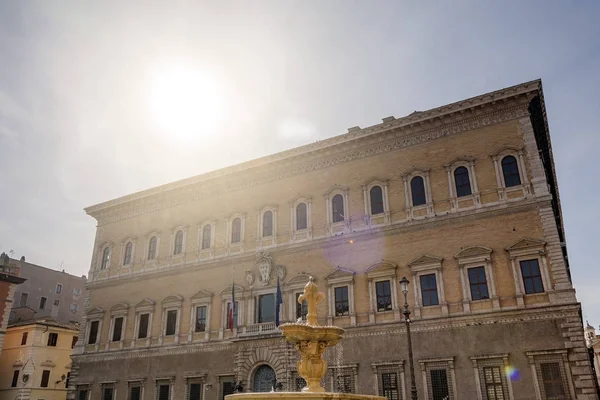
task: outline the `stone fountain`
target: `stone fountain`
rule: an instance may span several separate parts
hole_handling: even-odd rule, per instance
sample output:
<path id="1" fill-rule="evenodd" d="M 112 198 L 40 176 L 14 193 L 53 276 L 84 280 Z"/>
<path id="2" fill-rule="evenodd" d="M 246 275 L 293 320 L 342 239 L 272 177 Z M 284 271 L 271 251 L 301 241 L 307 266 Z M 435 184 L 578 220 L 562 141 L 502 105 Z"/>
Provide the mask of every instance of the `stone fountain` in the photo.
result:
<path id="1" fill-rule="evenodd" d="M 295 347 L 300 353 L 301 357 L 297 364 L 298 374 L 306 381 L 306 386 L 299 392 L 242 393 L 225 396 L 225 400 L 257 400 L 262 399 L 273 400 L 277 399 L 286 400 L 294 400 L 298 399 L 307 400 L 337 399 L 344 400 L 388 400 L 384 397 L 365 395 L 326 392 L 321 385 L 321 380 L 327 372 L 327 362 L 322 358 L 326 347 L 335 346 L 342 337 L 344 329 L 334 326 L 320 326 L 317 321 L 317 305 L 326 298 L 323 292 L 318 292 L 318 288 L 311 277 L 306 285 L 303 293 L 298 299 L 299 304 L 306 300 L 308 309 L 306 323 L 290 323 L 279 326 L 287 341 L 293 343 Z"/>

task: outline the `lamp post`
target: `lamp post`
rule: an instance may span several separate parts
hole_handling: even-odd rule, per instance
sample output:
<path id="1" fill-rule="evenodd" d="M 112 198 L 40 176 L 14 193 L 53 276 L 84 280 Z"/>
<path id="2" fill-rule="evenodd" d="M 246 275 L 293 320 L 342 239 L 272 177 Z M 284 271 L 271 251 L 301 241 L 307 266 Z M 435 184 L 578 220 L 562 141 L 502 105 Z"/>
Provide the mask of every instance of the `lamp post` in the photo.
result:
<path id="1" fill-rule="evenodd" d="M 404 307 L 403 314 L 405 318 L 405 323 L 406 327 L 408 348 L 409 356 L 409 362 L 411 385 L 411 400 L 418 400 L 417 389 L 416 389 L 414 369 L 413 358 L 413 353 L 411 337 L 410 326 L 410 311 L 408 307 L 407 298 L 408 288 L 409 282 L 404 276 L 400 282 L 401 289 L 404 296 Z"/>

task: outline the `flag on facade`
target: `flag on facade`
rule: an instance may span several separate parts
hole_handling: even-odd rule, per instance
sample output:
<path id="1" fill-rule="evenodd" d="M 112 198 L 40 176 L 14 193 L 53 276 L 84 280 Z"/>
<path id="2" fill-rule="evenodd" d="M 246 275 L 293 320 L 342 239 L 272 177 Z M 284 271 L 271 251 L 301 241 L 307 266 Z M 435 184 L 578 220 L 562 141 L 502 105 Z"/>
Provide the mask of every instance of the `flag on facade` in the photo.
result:
<path id="1" fill-rule="evenodd" d="M 236 321 L 235 315 L 236 317 L 235 302 L 235 285 L 233 281 L 232 283 L 232 298 L 231 305 L 228 311 L 228 326 L 231 331 L 233 331 L 234 327 L 237 325 L 235 319 Z"/>
<path id="2" fill-rule="evenodd" d="M 279 276 L 277 279 L 276 304 L 275 313 L 275 322 L 276 326 L 279 326 L 280 322 L 279 316 L 280 314 L 280 306 L 283 302 L 281 290 L 280 285 Z"/>

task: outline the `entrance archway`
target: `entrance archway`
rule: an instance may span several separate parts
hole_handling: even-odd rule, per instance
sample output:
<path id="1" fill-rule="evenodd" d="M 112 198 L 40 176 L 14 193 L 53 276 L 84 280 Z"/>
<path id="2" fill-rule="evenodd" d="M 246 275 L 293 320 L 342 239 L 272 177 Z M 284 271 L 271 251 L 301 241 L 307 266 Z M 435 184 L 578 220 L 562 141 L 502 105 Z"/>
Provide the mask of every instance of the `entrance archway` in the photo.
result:
<path id="1" fill-rule="evenodd" d="M 274 370 L 268 365 L 264 364 L 257 368 L 254 374 L 252 390 L 255 392 L 270 392 L 276 384 L 276 375 Z"/>

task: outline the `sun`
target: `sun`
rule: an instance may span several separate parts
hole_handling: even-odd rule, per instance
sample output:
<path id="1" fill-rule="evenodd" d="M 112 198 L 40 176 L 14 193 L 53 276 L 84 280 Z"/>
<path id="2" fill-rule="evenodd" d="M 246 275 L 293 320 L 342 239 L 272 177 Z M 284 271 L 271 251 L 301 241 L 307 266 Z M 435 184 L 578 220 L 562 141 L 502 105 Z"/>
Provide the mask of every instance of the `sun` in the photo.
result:
<path id="1" fill-rule="evenodd" d="M 151 77 L 149 103 L 151 115 L 158 128 L 169 137 L 187 143 L 204 139 L 217 133 L 224 120 L 225 109 L 224 92 L 221 82 L 207 71 L 182 64 L 176 64 L 157 70 Z"/>

